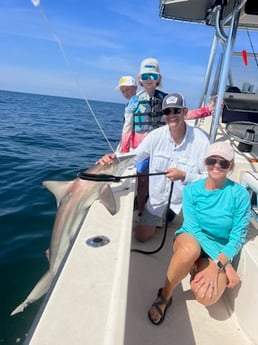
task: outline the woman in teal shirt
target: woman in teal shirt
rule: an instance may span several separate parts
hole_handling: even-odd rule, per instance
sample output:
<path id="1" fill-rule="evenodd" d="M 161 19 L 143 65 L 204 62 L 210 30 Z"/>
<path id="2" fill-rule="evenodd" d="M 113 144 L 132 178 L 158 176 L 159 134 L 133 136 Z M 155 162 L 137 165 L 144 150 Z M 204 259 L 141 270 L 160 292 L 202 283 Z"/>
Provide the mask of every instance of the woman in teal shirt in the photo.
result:
<path id="1" fill-rule="evenodd" d="M 168 269 L 164 288 L 160 289 L 156 299 L 148 313 L 149 318 L 153 324 L 158 325 L 164 320 L 167 308 L 172 304 L 172 295 L 175 288 L 187 274 L 191 271 L 191 288 L 197 300 L 204 305 L 211 305 L 217 302 L 223 293 L 226 287 L 233 288 L 240 282 L 240 277 L 231 263 L 234 256 L 238 254 L 245 242 L 250 218 L 250 200 L 248 191 L 241 185 L 227 178 L 227 174 L 234 168 L 234 151 L 229 143 L 222 141 L 211 144 L 208 148 L 205 155 L 205 163 L 208 173 L 208 177 L 192 183 L 184 187 L 183 196 L 183 211 L 184 219 L 182 227 L 176 232 L 176 236 L 173 246 L 173 252 Z"/>

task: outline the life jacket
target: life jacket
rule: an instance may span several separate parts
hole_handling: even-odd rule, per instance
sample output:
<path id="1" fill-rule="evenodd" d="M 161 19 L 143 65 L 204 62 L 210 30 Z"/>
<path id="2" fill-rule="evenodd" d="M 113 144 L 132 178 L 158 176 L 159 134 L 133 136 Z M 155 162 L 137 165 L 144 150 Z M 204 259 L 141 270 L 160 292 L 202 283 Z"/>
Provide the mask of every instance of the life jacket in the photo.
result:
<path id="1" fill-rule="evenodd" d="M 151 99 L 147 99 L 146 91 L 142 90 L 137 94 L 138 98 L 138 105 L 134 113 L 134 132 L 148 132 L 152 130 L 161 126 L 165 125 L 165 122 L 163 118 L 162 108 L 162 104 L 163 98 L 168 94 L 156 89 L 154 95 Z"/>

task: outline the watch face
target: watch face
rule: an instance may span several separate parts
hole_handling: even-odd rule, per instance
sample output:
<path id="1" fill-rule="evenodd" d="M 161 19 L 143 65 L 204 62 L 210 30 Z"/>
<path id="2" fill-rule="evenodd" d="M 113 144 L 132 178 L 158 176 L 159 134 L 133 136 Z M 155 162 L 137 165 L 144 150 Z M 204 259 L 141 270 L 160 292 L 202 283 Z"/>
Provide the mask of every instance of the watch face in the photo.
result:
<path id="1" fill-rule="evenodd" d="M 224 269 L 224 265 L 219 261 L 218 260 L 217 265 L 219 269 L 219 270 L 223 270 Z"/>

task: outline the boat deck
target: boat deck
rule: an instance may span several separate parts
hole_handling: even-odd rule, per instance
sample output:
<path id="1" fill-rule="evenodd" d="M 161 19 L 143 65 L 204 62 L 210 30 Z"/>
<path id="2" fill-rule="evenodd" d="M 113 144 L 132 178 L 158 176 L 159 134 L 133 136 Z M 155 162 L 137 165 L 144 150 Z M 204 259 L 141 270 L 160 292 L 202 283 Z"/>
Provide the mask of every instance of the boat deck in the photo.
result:
<path id="1" fill-rule="evenodd" d="M 130 263 L 129 282 L 125 339 L 124 345 L 156 344 L 163 345 L 173 344 L 182 345 L 202 345 L 207 344 L 212 345 L 222 344 L 227 345 L 236 344 L 243 345 L 254 344 L 246 338 L 238 324 L 234 314 L 230 313 L 222 298 L 217 304 L 210 307 L 204 307 L 195 300 L 189 284 L 189 276 L 184 279 L 182 283 L 176 289 L 173 298 L 173 304 L 167 311 L 165 322 L 158 326 L 152 325 L 147 316 L 147 311 L 153 302 L 159 288 L 163 286 L 169 261 L 171 254 L 171 245 L 174 232 L 180 225 L 181 218 L 179 217 L 168 228 L 167 238 L 163 248 L 157 253 L 153 255 L 148 255 L 137 253 L 132 253 Z M 156 234 L 155 238 L 148 243 L 139 245 L 132 239 L 132 247 L 150 251 L 157 248 L 162 239 L 163 231 Z"/>
<path id="2" fill-rule="evenodd" d="M 160 245 L 163 234 L 162 230 L 158 231 L 155 237 L 146 244 L 136 243 L 132 231 L 133 207 L 135 182 L 132 178 L 130 183 L 123 187 L 115 185 L 114 190 L 119 206 L 119 211 L 117 215 L 111 216 L 100 202 L 95 202 L 88 215 L 77 237 L 58 279 L 44 302 L 39 314 L 32 327 L 25 344 L 38 345 L 66 344 L 87 345 L 164 345 L 172 344 L 181 345 L 216 345 L 223 342 L 223 345 L 254 345 L 258 343 L 247 339 L 239 325 L 236 318 L 226 306 L 223 299 L 213 306 L 208 308 L 201 305 L 193 299 L 193 295 L 189 288 L 189 276 L 176 288 L 173 305 L 168 310 L 165 321 L 159 326 L 155 326 L 148 320 L 147 311 L 154 300 L 158 290 L 163 284 L 171 252 L 171 245 L 174 232 L 181 224 L 181 217 L 176 218 L 169 227 L 164 247 L 157 253 L 152 255 L 146 255 L 135 252 L 130 252 L 130 248 L 139 248 L 145 250 L 154 250 Z M 91 248 L 85 244 L 85 239 L 106 235 L 111 240 L 108 245 L 98 248 Z"/>

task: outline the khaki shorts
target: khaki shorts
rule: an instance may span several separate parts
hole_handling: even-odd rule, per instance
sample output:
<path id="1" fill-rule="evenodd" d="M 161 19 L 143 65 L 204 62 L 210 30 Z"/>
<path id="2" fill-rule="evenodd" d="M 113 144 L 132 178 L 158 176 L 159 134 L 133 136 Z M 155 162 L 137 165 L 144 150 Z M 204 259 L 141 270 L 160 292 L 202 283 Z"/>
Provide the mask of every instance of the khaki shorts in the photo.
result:
<path id="1" fill-rule="evenodd" d="M 162 227 L 164 222 L 163 223 L 164 218 L 163 217 L 159 217 L 148 212 L 149 211 L 145 208 L 142 215 L 139 220 L 139 225 L 151 226 L 158 227 Z"/>

